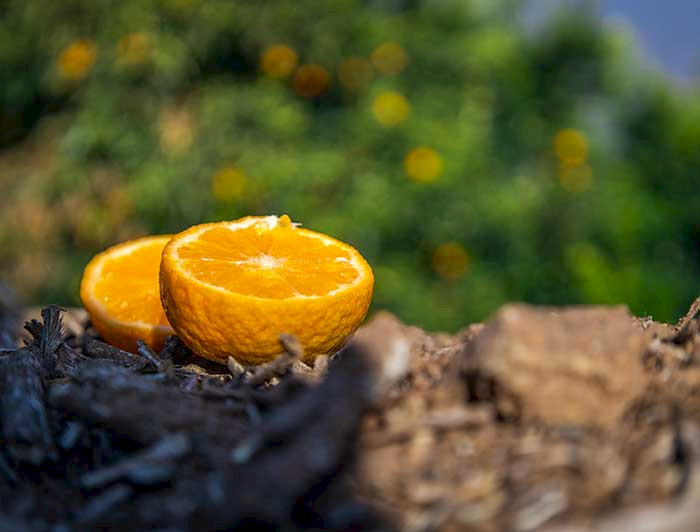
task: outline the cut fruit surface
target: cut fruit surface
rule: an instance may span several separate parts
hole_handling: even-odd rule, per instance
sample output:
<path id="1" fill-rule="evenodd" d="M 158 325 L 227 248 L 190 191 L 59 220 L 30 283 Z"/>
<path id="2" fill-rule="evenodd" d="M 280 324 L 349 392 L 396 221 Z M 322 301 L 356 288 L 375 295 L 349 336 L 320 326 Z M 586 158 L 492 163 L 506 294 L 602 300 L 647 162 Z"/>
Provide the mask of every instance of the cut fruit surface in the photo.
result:
<path id="1" fill-rule="evenodd" d="M 159 270 L 162 251 L 172 235 L 163 235 L 140 238 L 111 247 L 94 257 L 85 268 L 80 289 L 81 300 L 98 332 L 109 343 L 127 351 L 136 352 L 138 339 L 143 339 L 153 350 L 159 350 L 168 336 L 174 334 L 163 311 L 159 295 Z"/>
<path id="2" fill-rule="evenodd" d="M 161 267 L 161 297 L 168 319 L 181 339 L 197 353 L 210 359 L 225 363 L 229 354 L 244 363 L 261 363 L 269 360 L 282 351 L 279 341 L 280 333 L 296 334 L 304 348 L 308 361 L 319 354 L 334 351 L 357 328 L 367 312 L 373 288 L 372 269 L 359 252 L 349 245 L 323 234 L 298 227 L 286 217 L 266 216 L 195 226 L 173 237 L 164 250 Z"/>

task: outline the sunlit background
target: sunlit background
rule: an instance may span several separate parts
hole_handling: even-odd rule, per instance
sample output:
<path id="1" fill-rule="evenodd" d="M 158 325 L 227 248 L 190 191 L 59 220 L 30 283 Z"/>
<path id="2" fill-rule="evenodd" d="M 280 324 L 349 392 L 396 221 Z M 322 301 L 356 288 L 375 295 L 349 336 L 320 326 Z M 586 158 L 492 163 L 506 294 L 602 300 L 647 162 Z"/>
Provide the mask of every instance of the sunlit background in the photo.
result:
<path id="1" fill-rule="evenodd" d="M 700 289 L 700 86 L 688 72 L 681 81 L 653 65 L 631 28 L 609 21 L 599 2 L 547 2 L 547 8 L 514 0 L 340 0 L 336 1 L 124 0 L 115 3 L 90 0 L 7 0 L 0 5 L 0 277 L 29 304 L 78 304 L 78 283 L 85 263 L 93 254 L 111 244 L 144 234 L 176 232 L 196 223 L 255 214 L 288 214 L 296 221 L 354 244 L 376 269 L 374 309 L 391 309 L 407 322 L 448 332 L 483 318 L 507 300 L 546 304 L 626 302 L 635 313 L 675 321 Z"/>

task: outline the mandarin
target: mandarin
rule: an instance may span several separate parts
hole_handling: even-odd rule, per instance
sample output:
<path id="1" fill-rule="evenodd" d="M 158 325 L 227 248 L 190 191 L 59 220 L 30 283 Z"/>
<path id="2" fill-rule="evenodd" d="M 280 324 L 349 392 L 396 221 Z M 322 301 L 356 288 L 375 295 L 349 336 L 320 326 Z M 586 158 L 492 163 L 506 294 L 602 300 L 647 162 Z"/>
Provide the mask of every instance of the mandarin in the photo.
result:
<path id="1" fill-rule="evenodd" d="M 174 333 L 167 320 L 160 302 L 158 277 L 162 252 L 171 235 L 161 235 L 140 238 L 116 245 L 95 256 L 85 268 L 80 287 L 80 297 L 96 329 L 107 342 L 126 351 L 137 352 L 137 339 L 142 339 L 154 350 L 160 350 L 166 338 Z"/>

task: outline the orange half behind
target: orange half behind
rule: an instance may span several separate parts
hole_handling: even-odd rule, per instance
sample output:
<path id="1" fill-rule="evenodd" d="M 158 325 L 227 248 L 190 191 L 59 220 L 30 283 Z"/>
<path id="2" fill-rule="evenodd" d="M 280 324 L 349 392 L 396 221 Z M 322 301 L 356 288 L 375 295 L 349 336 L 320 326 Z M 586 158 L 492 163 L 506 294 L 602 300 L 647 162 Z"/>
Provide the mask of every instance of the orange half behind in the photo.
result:
<path id="1" fill-rule="evenodd" d="M 137 352 L 137 339 L 142 339 L 153 349 L 157 351 L 161 349 L 166 338 L 174 333 L 167 320 L 162 307 L 159 294 L 159 270 L 162 251 L 170 239 L 170 235 L 144 237 L 113 246 L 94 257 L 85 268 L 80 289 L 80 297 L 96 329 L 107 342 L 126 351 Z"/>

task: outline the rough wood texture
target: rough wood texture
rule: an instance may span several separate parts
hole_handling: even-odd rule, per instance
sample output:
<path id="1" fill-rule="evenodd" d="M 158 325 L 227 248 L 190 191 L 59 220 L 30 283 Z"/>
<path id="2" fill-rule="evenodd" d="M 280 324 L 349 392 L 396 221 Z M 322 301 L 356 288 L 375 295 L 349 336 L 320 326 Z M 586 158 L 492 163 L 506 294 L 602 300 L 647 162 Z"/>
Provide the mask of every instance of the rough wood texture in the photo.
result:
<path id="1" fill-rule="evenodd" d="M 174 337 L 159 354 L 142 347 L 140 357 L 125 353 L 99 341 L 80 316 L 63 332 L 58 307 L 45 308 L 42 319 L 28 323 L 29 344 L 0 354 L 0 530 L 154 529 L 159 530 L 246 529 L 427 530 L 670 531 L 698 531 L 700 495 L 700 323 L 692 312 L 678 328 L 630 317 L 623 308 L 578 308 L 542 309 L 518 305 L 505 307 L 485 325 L 473 324 L 457 335 L 430 335 L 383 312 L 376 315 L 342 352 L 311 367 L 298 362 L 302 355 L 292 337 L 280 339 L 288 353 L 264 367 L 248 368 L 231 360 L 226 368 L 197 358 Z"/>
<path id="2" fill-rule="evenodd" d="M 14 349 L 16 346 L 16 337 L 17 323 L 19 319 L 19 310 L 15 301 L 10 292 L 4 284 L 0 283 L 0 352 L 4 349 Z"/>
<path id="3" fill-rule="evenodd" d="M 534 308 L 523 305 L 507 305 L 498 312 L 472 345 L 467 365 L 472 369 L 475 379 L 491 379 L 501 395 L 511 397 L 512 401 L 504 415 L 522 417 L 524 421 L 540 421 L 549 425 L 593 425 L 606 429 L 614 427 L 633 402 L 643 394 L 649 380 L 643 366 L 641 356 L 648 341 L 647 336 L 625 307 Z M 482 392 L 477 384 L 472 391 L 476 394 Z"/>

